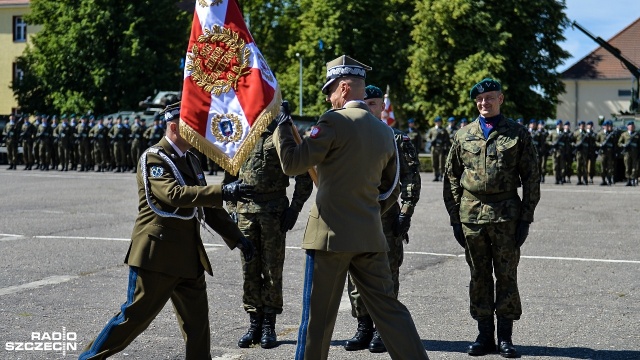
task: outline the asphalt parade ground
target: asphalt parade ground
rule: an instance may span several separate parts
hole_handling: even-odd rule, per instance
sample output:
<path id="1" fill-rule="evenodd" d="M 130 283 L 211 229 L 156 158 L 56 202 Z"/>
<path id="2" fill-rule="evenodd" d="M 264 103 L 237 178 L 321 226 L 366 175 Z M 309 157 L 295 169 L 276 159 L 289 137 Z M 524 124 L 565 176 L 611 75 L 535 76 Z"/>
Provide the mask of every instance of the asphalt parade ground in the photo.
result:
<path id="1" fill-rule="evenodd" d="M 128 268 L 123 262 L 138 207 L 135 174 L 22 171 L 7 171 L 3 165 L 0 172 L 0 359 L 74 359 L 125 302 Z M 524 359 L 640 359 L 640 187 L 577 186 L 573 184 L 552 185 L 548 176 L 529 236 L 523 247 L 519 271 L 519 282 L 524 312 L 521 320 L 515 323 L 513 341 Z M 422 194 L 413 219 L 403 265 L 400 270 L 400 299 L 410 310 L 430 359 L 469 359 L 465 348 L 476 336 L 476 325 L 468 313 L 468 289 L 469 273 L 462 250 L 454 240 L 442 199 L 442 182 L 432 182 L 432 173 L 423 173 Z M 239 251 L 226 248 L 219 236 L 204 232 L 205 245 L 215 273 L 207 278 L 213 359 L 293 359 L 301 310 L 304 254 L 300 247 L 311 199 L 305 206 L 293 230 L 288 233 L 284 278 L 284 313 L 277 318 L 278 347 L 266 351 L 259 347 L 240 349 L 235 345 L 248 326 L 248 317 L 243 310 Z M 184 359 L 184 345 L 171 304 L 167 305 L 147 330 L 114 359 Z M 356 326 L 345 291 L 334 331 L 329 359 L 389 359 L 389 354 L 373 354 L 368 351 L 346 352 L 343 347 L 345 341 L 353 336 Z M 208 176 L 209 183 L 221 182 L 222 176 Z M 481 358 L 500 359 L 496 354 Z"/>

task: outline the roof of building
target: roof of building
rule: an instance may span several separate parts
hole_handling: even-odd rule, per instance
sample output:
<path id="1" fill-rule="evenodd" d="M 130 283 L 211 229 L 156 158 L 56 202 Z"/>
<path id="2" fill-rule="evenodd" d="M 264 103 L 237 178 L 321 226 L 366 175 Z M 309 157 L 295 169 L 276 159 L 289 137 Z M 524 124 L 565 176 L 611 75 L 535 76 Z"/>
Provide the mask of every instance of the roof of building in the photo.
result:
<path id="1" fill-rule="evenodd" d="M 580 79 L 623 79 L 631 77 L 631 73 L 624 65 L 621 61 L 601 46 L 577 62 L 561 74 L 561 78 Z M 620 50 L 622 56 L 637 66 L 640 64 L 640 17 L 632 23 L 609 40 L 607 42 Z M 585 34 L 585 41 L 594 41 L 588 38 Z"/>

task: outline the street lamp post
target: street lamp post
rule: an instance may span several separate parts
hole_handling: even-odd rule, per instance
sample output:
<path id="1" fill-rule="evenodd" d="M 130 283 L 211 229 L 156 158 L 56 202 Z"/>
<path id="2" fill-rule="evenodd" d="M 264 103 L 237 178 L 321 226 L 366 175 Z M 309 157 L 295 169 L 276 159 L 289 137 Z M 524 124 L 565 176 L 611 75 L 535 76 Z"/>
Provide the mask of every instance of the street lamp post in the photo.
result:
<path id="1" fill-rule="evenodd" d="M 302 111 L 303 105 L 303 88 L 302 90 L 303 82 L 303 58 L 301 54 L 300 53 L 296 53 L 296 57 L 300 58 L 299 59 L 299 115 L 302 116 L 303 114 L 303 109 Z"/>

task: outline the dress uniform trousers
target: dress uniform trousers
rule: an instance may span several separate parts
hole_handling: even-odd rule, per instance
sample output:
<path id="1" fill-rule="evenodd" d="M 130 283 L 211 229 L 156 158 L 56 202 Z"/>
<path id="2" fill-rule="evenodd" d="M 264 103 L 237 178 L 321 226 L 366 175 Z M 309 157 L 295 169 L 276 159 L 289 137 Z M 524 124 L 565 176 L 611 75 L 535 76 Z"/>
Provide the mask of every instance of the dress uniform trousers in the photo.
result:
<path id="1" fill-rule="evenodd" d="M 303 311 L 295 357 L 296 360 L 327 359 L 333 332 L 347 273 L 350 273 L 392 359 L 409 359 L 413 360 L 428 359 L 427 355 L 410 314 L 406 307 L 395 297 L 387 255 L 383 252 L 364 253 L 354 252 L 333 252 L 314 250 L 308 250 L 305 268 L 305 280 L 303 292 Z"/>
<path id="2" fill-rule="evenodd" d="M 80 356 L 78 360 L 97 359 L 103 359 L 122 350 L 144 331 L 165 305 L 167 301 L 171 299 L 186 345 L 185 359 L 211 359 L 210 352 L 210 333 L 208 317 L 208 305 L 204 272 L 197 279 L 187 279 L 130 266 L 129 280 L 127 290 L 127 298 L 119 313 L 110 320 L 94 341 L 89 344 Z"/>
<path id="3" fill-rule="evenodd" d="M 394 283 L 394 294 L 397 299 L 399 290 L 399 269 L 403 262 L 403 257 L 404 253 L 402 236 L 396 236 L 393 231 L 393 226 L 397 219 L 400 212 L 400 207 L 396 204 L 382 216 L 382 221 L 383 229 L 389 248 L 387 255 L 393 283 Z M 348 277 L 348 289 L 349 297 L 352 307 L 352 316 L 357 318 L 363 316 L 368 315 L 367 309 L 352 279 L 351 274 Z"/>

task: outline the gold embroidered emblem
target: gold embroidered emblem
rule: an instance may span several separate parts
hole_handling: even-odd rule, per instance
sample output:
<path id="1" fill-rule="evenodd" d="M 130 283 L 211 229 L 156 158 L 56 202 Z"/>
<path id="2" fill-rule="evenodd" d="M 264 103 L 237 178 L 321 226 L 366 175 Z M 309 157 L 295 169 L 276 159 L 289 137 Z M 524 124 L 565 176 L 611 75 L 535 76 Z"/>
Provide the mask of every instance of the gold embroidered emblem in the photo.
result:
<path id="1" fill-rule="evenodd" d="M 211 92 L 218 96 L 233 89 L 237 90 L 237 84 L 240 78 L 250 73 L 249 66 L 250 51 L 244 40 L 240 38 L 239 34 L 229 29 L 214 25 L 212 29 L 204 29 L 204 34 L 199 36 L 191 51 L 187 56 L 190 61 L 186 66 L 187 70 L 192 71 L 191 77 L 197 85 L 207 92 Z"/>
<path id="2" fill-rule="evenodd" d="M 206 0 L 198 0 L 198 3 L 201 7 L 214 6 L 220 5 L 223 1 L 224 0 L 212 0 L 210 4 L 208 4 Z"/>
<path id="3" fill-rule="evenodd" d="M 217 140 L 219 140 L 225 143 L 240 141 L 243 131 L 242 123 L 238 115 L 232 114 L 215 114 L 211 120 L 211 132 Z"/>

